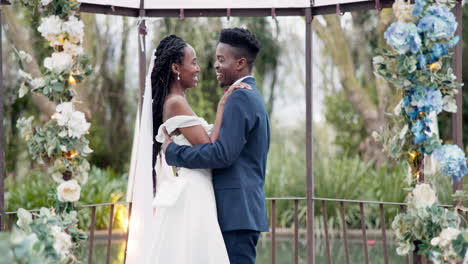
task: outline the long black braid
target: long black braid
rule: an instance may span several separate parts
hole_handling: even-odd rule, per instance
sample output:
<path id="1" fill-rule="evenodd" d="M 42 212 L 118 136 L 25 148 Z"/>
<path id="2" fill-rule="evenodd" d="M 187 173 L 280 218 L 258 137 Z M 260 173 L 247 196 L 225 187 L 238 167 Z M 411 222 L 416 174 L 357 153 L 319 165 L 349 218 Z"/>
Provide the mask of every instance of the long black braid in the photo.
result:
<path id="1" fill-rule="evenodd" d="M 156 50 L 155 55 L 156 56 L 153 69 L 151 73 L 152 97 L 153 99 L 152 107 L 153 129 L 154 136 L 158 132 L 158 128 L 163 122 L 163 109 L 164 103 L 169 92 L 171 82 L 173 81 L 172 68 L 172 63 L 182 64 L 184 57 L 184 48 L 187 47 L 187 43 L 182 39 L 175 35 L 170 35 L 163 38 L 160 42 Z M 153 155 L 152 168 L 155 167 L 157 155 L 159 155 L 162 144 L 156 141 L 153 136 Z M 154 168 L 153 171 L 153 190 L 155 191 L 156 174 Z"/>

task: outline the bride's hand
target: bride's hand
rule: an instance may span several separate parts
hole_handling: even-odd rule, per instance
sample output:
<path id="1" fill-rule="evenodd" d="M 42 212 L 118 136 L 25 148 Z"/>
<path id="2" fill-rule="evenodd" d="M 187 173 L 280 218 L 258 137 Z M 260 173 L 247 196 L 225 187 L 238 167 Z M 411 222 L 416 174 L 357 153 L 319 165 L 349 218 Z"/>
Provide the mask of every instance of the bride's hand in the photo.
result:
<path id="1" fill-rule="evenodd" d="M 252 87 L 246 83 L 242 83 L 242 82 L 240 83 L 231 85 L 222 97 L 219 103 L 220 106 L 224 106 L 226 103 L 228 98 L 235 90 L 240 89 L 245 89 L 252 90 Z"/>
<path id="2" fill-rule="evenodd" d="M 163 144 L 162 144 L 161 148 L 165 154 L 168 145 L 173 142 L 167 131 L 165 127 L 163 129 L 164 136 L 165 134 L 165 139 Z"/>

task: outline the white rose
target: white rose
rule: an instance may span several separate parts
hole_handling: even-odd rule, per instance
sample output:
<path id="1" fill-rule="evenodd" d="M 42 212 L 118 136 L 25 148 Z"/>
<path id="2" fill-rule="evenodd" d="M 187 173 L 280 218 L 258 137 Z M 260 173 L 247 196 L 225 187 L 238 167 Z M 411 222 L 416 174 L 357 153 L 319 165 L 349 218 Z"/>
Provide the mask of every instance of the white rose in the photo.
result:
<path id="1" fill-rule="evenodd" d="M 32 214 L 28 211 L 22 208 L 19 208 L 17 212 L 18 220 L 17 219 L 17 224 L 20 228 L 25 229 L 29 229 L 29 225 L 31 224 L 33 220 L 32 218 Z"/>
<path id="2" fill-rule="evenodd" d="M 55 42 L 58 38 L 63 38 L 62 27 L 63 21 L 57 16 L 53 15 L 45 18 L 43 18 L 42 17 L 41 24 L 38 28 L 38 30 L 44 38 L 51 42 Z"/>
<path id="3" fill-rule="evenodd" d="M 71 237 L 68 233 L 63 232 L 61 228 L 55 225 L 51 227 L 51 234 L 54 236 L 55 240 L 53 246 L 55 250 L 62 258 L 62 259 L 67 256 L 70 252 L 70 249 L 72 245 Z"/>
<path id="4" fill-rule="evenodd" d="M 412 192 L 414 199 L 415 205 L 420 208 L 432 206 L 436 201 L 436 198 L 435 193 L 432 189 L 429 184 L 428 184 L 422 183 L 424 184 L 419 184 L 414 188 Z"/>
<path id="5" fill-rule="evenodd" d="M 45 80 L 42 78 L 36 78 L 31 81 L 31 85 L 33 88 L 37 88 L 44 87 L 46 84 Z"/>
<path id="6" fill-rule="evenodd" d="M 398 255 L 402 256 L 406 255 L 411 251 L 412 251 L 414 246 L 408 242 L 404 243 L 399 243 L 397 248 L 396 250 Z"/>
<path id="7" fill-rule="evenodd" d="M 56 112 L 55 117 L 57 121 L 59 126 L 66 126 L 69 120 L 70 120 L 73 113 L 73 104 L 70 102 L 66 102 L 61 104 L 56 107 Z"/>
<path id="8" fill-rule="evenodd" d="M 67 53 L 63 52 L 54 52 L 51 57 L 46 58 L 44 61 L 44 65 L 49 71 L 57 73 L 61 73 L 71 68 L 73 64 L 73 60 L 71 55 Z"/>
<path id="9" fill-rule="evenodd" d="M 450 245 L 452 240 L 453 240 L 459 235 L 461 231 L 455 228 L 453 228 L 449 227 L 441 231 L 441 232 L 439 235 L 440 241 L 438 244 L 443 247 L 449 246 Z"/>
<path id="10" fill-rule="evenodd" d="M 71 116 L 70 120 L 68 122 L 68 133 L 70 137 L 73 137 L 78 138 L 85 134 L 88 130 L 90 126 L 90 123 L 86 122 L 85 116 L 83 112 L 75 111 Z"/>
<path id="11" fill-rule="evenodd" d="M 64 23 L 62 27 L 63 31 L 67 33 L 69 37 L 68 39 L 72 42 L 75 43 L 80 43 L 83 37 L 84 33 L 84 26 L 83 22 L 73 15 L 72 17 L 70 17 L 68 21 Z"/>
<path id="12" fill-rule="evenodd" d="M 80 45 L 78 45 L 74 44 L 67 40 L 67 42 L 66 40 L 63 46 L 65 52 L 73 56 L 75 56 L 83 54 L 83 47 Z"/>
<path id="13" fill-rule="evenodd" d="M 72 179 L 73 180 L 65 181 L 57 187 L 58 197 L 58 199 L 62 202 L 74 202 L 79 201 L 81 188 L 77 181 Z"/>
<path id="14" fill-rule="evenodd" d="M 54 0 L 41 0 L 41 4 L 44 6 L 46 6 Z"/>
<path id="15" fill-rule="evenodd" d="M 68 102 L 57 105 L 55 117 L 57 121 L 59 126 L 66 126 L 68 130 L 68 137 L 74 137 L 78 138 L 85 134 L 89 130 L 90 124 L 86 120 L 84 113 L 77 111 L 73 111 L 73 106 L 71 102 Z"/>

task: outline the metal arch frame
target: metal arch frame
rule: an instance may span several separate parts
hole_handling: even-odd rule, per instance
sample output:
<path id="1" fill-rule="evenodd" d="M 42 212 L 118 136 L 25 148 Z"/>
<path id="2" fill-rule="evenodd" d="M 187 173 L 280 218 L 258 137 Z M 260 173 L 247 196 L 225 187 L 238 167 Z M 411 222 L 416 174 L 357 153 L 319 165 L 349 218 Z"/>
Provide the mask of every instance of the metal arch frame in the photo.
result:
<path id="1" fill-rule="evenodd" d="M 304 16 L 306 25 L 306 50 L 305 57 L 306 81 L 305 85 L 306 91 L 306 158 L 307 162 L 306 171 L 307 182 L 306 186 L 307 220 L 307 241 L 308 263 L 315 263 L 314 244 L 314 189 L 312 127 L 313 123 L 312 110 L 313 97 L 312 52 L 312 20 L 315 15 L 334 14 L 338 8 L 342 12 L 358 11 L 391 7 L 393 0 L 382 0 L 348 3 L 327 6 L 313 7 L 313 0 L 309 8 L 279 8 L 271 9 L 267 8 L 243 9 L 144 9 L 144 0 L 140 0 L 140 8 L 126 8 L 82 3 L 79 11 L 90 13 L 136 17 L 185 17 L 223 17 L 227 16 L 240 17 L 264 17 L 273 15 L 278 16 Z M 4 116 L 3 107 L 3 66 L 2 56 L 0 56 L 0 121 L 0 167 L 0 231 L 4 224 L 4 188 L 5 168 L 3 122 Z M 140 108 L 142 103 L 145 86 L 146 65 L 145 24 L 144 19 L 139 25 L 138 35 L 139 49 L 139 68 Z M 461 147 L 463 146 L 462 129 L 462 89 L 456 97 L 458 112 L 452 115 L 452 136 L 455 143 Z M 457 81 L 462 81 L 462 41 L 460 41 L 455 49 L 453 65 Z M 462 1 L 458 0 L 459 2 L 454 10 L 459 25 L 457 33 L 462 39 Z M 0 54 L 3 54 L 2 47 L 1 21 L 2 17 L 1 7 L 10 3 L 6 0 L 0 0 Z M 454 191 L 464 187 L 459 183 L 453 186 Z"/>

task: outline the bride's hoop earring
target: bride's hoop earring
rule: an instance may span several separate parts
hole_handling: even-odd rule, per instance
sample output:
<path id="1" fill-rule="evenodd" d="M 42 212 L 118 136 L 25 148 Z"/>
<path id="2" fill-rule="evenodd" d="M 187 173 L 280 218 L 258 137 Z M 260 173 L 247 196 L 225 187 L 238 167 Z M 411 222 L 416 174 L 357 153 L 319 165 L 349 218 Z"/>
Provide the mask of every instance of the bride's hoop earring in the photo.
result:
<path id="1" fill-rule="evenodd" d="M 177 80 L 181 81 L 180 80 L 180 72 L 177 72 Z"/>

